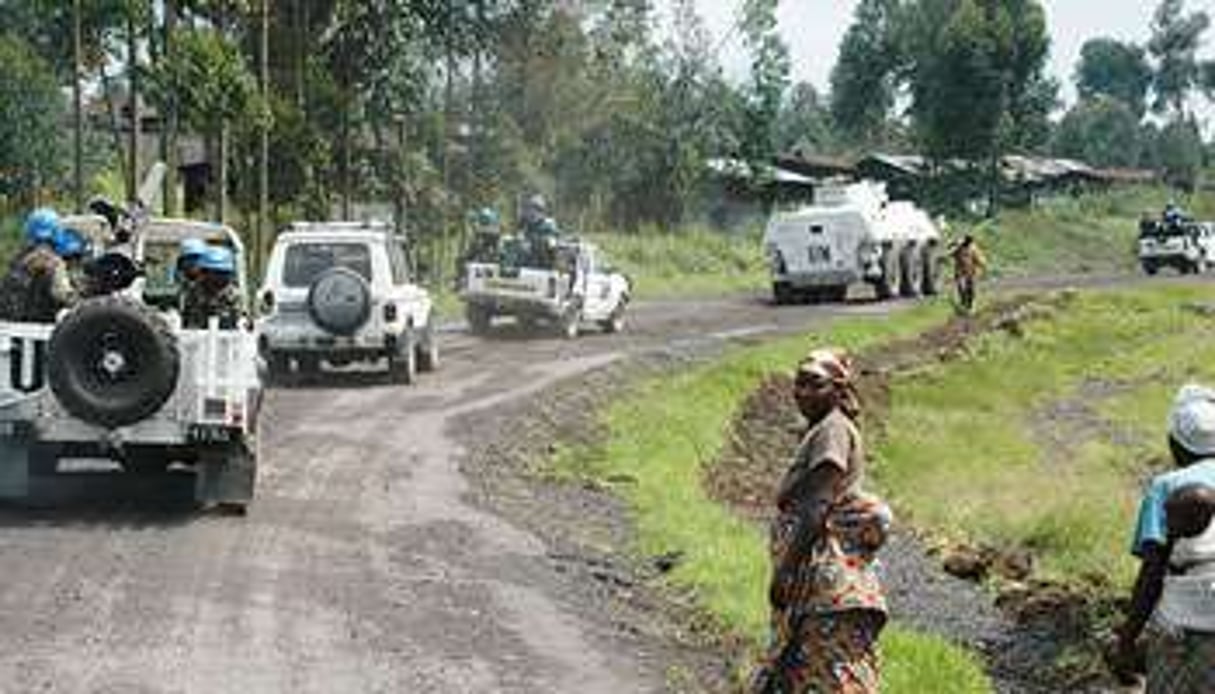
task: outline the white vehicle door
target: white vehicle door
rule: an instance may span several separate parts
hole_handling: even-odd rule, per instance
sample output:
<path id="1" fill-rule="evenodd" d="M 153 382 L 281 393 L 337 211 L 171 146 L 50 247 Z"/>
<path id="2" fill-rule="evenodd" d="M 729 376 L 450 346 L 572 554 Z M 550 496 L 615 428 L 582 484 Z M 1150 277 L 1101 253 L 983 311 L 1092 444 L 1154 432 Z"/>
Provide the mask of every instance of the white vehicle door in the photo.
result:
<path id="1" fill-rule="evenodd" d="M 601 261 L 595 249 L 588 249 L 580 255 L 580 272 L 585 277 L 586 287 L 585 301 L 583 312 L 585 319 L 596 320 L 606 317 L 614 307 L 610 275 L 603 271 L 601 267 Z"/>

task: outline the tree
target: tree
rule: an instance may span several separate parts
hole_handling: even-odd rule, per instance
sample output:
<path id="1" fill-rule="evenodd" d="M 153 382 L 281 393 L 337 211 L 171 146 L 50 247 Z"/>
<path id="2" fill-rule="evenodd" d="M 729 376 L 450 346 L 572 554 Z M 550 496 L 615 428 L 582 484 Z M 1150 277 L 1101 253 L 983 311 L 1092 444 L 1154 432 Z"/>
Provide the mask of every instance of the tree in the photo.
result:
<path id="1" fill-rule="evenodd" d="M 835 135 L 832 127 L 833 121 L 832 116 L 816 89 L 810 83 L 798 83 L 790 91 L 789 97 L 782 108 L 777 125 L 777 146 L 782 151 L 787 151 L 797 147 L 803 147 L 810 151 L 829 151 L 834 149 Z"/>
<path id="2" fill-rule="evenodd" d="M 741 156 L 753 164 L 767 164 L 775 153 L 775 127 L 789 82 L 790 62 L 788 50 L 777 32 L 776 11 L 780 0 L 746 0 L 743 6 L 741 26 L 744 42 L 751 54 L 751 76 L 746 113 L 747 127 L 744 133 Z"/>
<path id="3" fill-rule="evenodd" d="M 850 140 L 858 144 L 876 139 L 885 125 L 894 103 L 896 86 L 894 71 L 900 60 L 899 52 L 892 24 L 898 4 L 896 0 L 862 0 L 855 10 L 853 23 L 843 38 L 839 51 L 839 57 L 831 74 L 831 115 L 836 128 Z"/>
<path id="4" fill-rule="evenodd" d="M 1198 125 L 1193 118 L 1184 118 L 1173 121 L 1161 130 L 1158 140 L 1158 146 L 1161 167 L 1164 172 L 1166 183 L 1190 192 L 1195 189 L 1200 171 L 1204 163 L 1204 145 Z"/>
<path id="5" fill-rule="evenodd" d="M 0 153 L 0 198 L 15 198 L 22 204 L 29 204 L 43 188 L 59 184 L 66 164 L 60 129 L 63 121 L 65 105 L 51 66 L 36 54 L 32 48 L 15 36 L 0 35 L 0 64 L 6 66 L 0 72 Z"/>
<path id="6" fill-rule="evenodd" d="M 1195 87 L 1201 85 L 1202 71 L 1196 57 L 1203 36 L 1210 24 L 1210 17 L 1202 11 L 1186 14 L 1184 0 L 1162 0 L 1154 16 L 1149 51 L 1156 61 L 1157 67 L 1153 84 L 1155 95 L 1154 109 L 1160 113 L 1170 112 L 1176 119 L 1186 116 L 1186 101 Z"/>
<path id="7" fill-rule="evenodd" d="M 1056 155 L 1081 160 L 1099 167 L 1134 167 L 1142 165 L 1143 140 L 1139 117 L 1128 104 L 1120 99 L 1107 95 L 1097 95 L 1078 102 L 1063 118 L 1056 134 L 1053 149 Z"/>
<path id="8" fill-rule="evenodd" d="M 1081 58 L 1076 68 L 1075 79 L 1080 97 L 1084 99 L 1093 99 L 1103 95 L 1124 102 L 1137 116 L 1142 117 L 1146 110 L 1146 99 L 1153 80 L 1153 72 L 1143 48 L 1133 43 L 1125 43 L 1109 38 L 1097 38 L 1086 41 L 1081 51 Z"/>

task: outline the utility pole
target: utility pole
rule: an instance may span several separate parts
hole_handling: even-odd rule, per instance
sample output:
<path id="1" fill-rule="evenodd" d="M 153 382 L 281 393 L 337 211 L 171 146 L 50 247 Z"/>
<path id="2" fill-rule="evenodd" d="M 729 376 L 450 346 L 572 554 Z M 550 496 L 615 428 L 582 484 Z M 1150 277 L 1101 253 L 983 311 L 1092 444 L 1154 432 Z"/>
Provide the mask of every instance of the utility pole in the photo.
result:
<path id="1" fill-rule="evenodd" d="M 82 213 L 84 206 L 83 157 L 83 112 L 81 82 L 82 51 L 81 0 L 74 0 L 72 12 L 73 36 L 73 86 L 74 124 L 74 203 L 76 213 Z"/>
<path id="2" fill-rule="evenodd" d="M 252 254 L 255 272 L 259 271 L 267 233 L 269 208 L 269 121 L 265 118 L 260 129 L 259 201 L 258 224 L 255 240 L 255 252 Z M 270 87 L 268 54 L 269 42 L 269 0 L 261 0 L 261 29 L 259 59 L 260 63 L 261 93 L 264 107 L 269 109 Z"/>
<path id="3" fill-rule="evenodd" d="M 128 8 L 127 14 L 128 94 L 128 111 L 130 120 L 129 135 L 127 178 L 127 200 L 135 201 L 139 182 L 139 144 L 140 122 L 137 39 L 136 7 L 133 3 Z"/>

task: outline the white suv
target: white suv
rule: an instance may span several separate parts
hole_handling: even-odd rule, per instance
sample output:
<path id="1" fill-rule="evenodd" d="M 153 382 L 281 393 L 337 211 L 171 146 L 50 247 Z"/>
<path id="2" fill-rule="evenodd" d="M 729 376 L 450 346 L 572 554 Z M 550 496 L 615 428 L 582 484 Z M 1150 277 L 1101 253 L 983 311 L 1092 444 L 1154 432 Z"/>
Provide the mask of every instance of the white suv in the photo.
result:
<path id="1" fill-rule="evenodd" d="M 323 360 L 336 367 L 359 361 L 387 360 L 389 374 L 397 382 L 412 383 L 418 371 L 433 371 L 439 363 L 432 302 L 428 292 L 413 283 L 404 246 L 388 225 L 380 223 L 317 222 L 292 224 L 277 237 L 258 296 L 259 352 L 266 362 L 271 378 L 287 372 L 293 360 L 300 372 L 316 372 Z"/>

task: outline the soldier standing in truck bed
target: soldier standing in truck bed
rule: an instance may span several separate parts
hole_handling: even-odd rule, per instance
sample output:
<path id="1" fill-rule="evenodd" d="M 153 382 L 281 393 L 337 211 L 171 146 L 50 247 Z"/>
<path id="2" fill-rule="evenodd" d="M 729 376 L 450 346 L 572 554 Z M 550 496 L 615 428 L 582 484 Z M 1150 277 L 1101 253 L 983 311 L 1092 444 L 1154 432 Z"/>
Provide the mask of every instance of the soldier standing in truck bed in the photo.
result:
<path id="1" fill-rule="evenodd" d="M 24 231 L 26 246 L 12 262 L 0 285 L 0 319 L 11 321 L 53 323 L 58 311 L 75 303 L 77 299 L 77 293 L 72 283 L 67 265 L 56 251 L 56 241 L 63 232 L 58 214 L 48 208 L 41 208 L 32 212 L 25 221 Z"/>
<path id="2" fill-rule="evenodd" d="M 194 264 L 193 278 L 185 280 L 181 310 L 183 326 L 188 329 L 207 329 L 211 317 L 218 317 L 220 329 L 235 329 L 242 316 L 239 294 L 233 283 L 235 272 L 235 261 L 232 251 L 225 247 L 209 246 L 198 257 Z"/>

